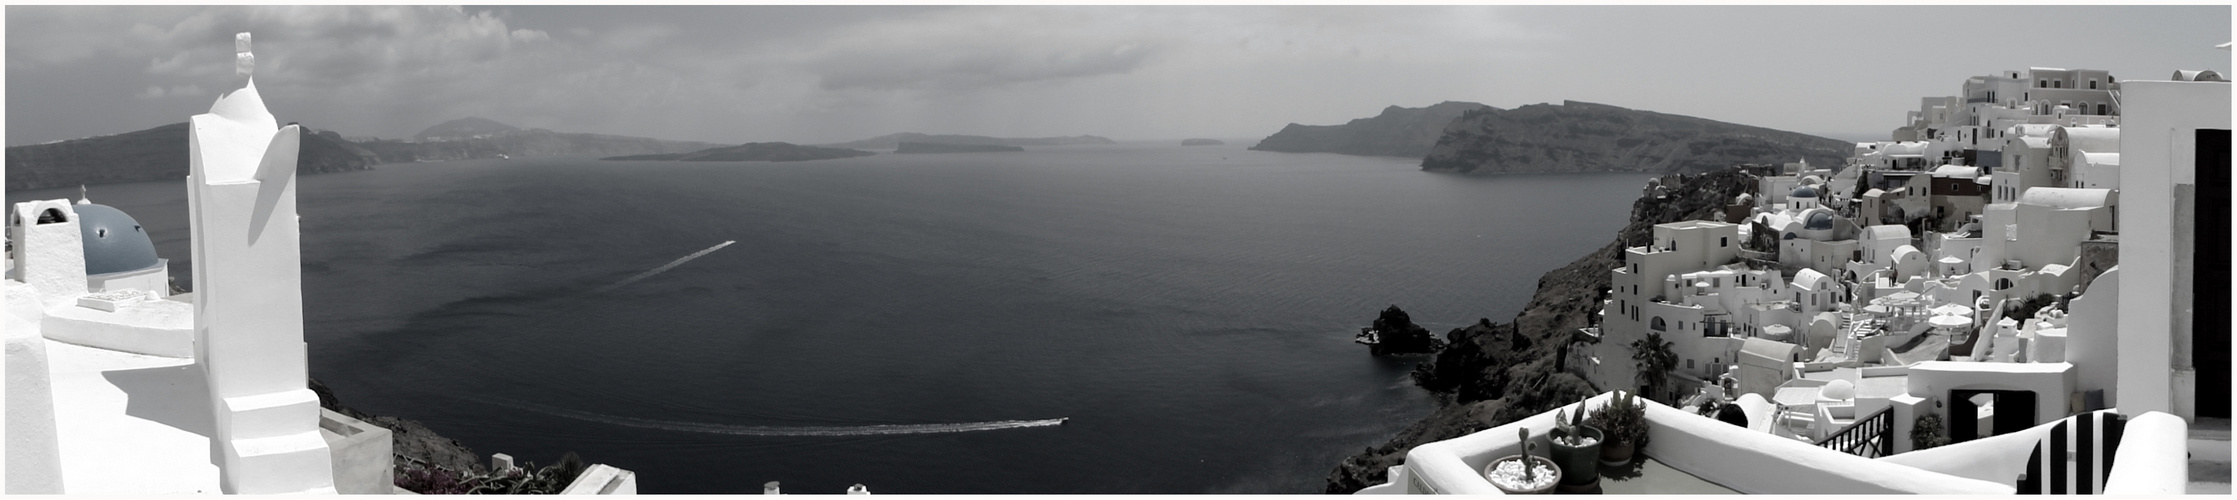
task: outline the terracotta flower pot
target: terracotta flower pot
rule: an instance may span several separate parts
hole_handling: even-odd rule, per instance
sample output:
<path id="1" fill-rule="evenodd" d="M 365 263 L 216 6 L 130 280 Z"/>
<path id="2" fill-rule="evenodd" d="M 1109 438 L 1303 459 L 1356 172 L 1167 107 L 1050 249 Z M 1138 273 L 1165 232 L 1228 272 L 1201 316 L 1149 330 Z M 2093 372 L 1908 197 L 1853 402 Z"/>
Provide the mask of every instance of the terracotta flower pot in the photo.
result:
<path id="1" fill-rule="evenodd" d="M 1558 465 L 1546 457 L 1534 455 L 1528 457 L 1533 468 L 1542 467 L 1548 470 L 1537 479 L 1542 483 L 1533 488 L 1528 485 L 1517 485 L 1505 483 L 1496 477 L 1501 464 L 1511 462 L 1520 462 L 1523 455 L 1509 455 L 1495 460 L 1488 464 L 1483 472 L 1487 480 L 1506 494 L 1546 494 L 1561 483 L 1562 473 Z"/>
<path id="2" fill-rule="evenodd" d="M 1604 442 L 1600 448 L 1600 460 L 1602 465 L 1613 466 L 1623 466 L 1632 463 L 1634 452 L 1634 443 L 1627 440 Z"/>
<path id="3" fill-rule="evenodd" d="M 1588 426 L 1574 427 L 1577 434 L 1592 441 L 1588 444 L 1574 446 L 1566 444 L 1569 434 L 1558 428 L 1551 431 L 1549 435 L 1551 444 L 1550 459 L 1560 466 L 1563 477 L 1563 484 L 1572 486 L 1592 483 L 1598 479 L 1597 461 L 1601 460 L 1604 435 L 1598 428 Z"/>

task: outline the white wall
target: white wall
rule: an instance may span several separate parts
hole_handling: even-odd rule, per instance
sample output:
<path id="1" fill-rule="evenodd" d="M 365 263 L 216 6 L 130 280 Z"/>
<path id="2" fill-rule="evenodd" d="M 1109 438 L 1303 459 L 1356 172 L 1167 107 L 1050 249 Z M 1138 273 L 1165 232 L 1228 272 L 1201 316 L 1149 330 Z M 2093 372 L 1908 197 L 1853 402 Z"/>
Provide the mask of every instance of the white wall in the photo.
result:
<path id="1" fill-rule="evenodd" d="M 2105 286 L 2093 286 L 2089 292 L 2070 301 L 2064 360 L 2076 366 L 2077 391 L 2104 390 L 2104 405 L 2118 406 L 2117 370 L 2121 340 L 2117 330 L 2119 317 L 2121 270 L 2120 266 L 2114 266 L 2097 277 L 2095 283 Z"/>
<path id="2" fill-rule="evenodd" d="M 37 324 L 17 314 L 6 314 L 5 319 L 5 368 L 5 494 L 64 494 L 59 446 L 47 352 Z M 29 286 L 9 281 L 6 285 L 10 303 L 36 297 Z"/>
<path id="3" fill-rule="evenodd" d="M 13 216 L 20 223 L 11 227 L 11 239 L 14 243 L 18 279 L 38 291 L 42 303 L 52 305 L 61 300 L 69 300 L 86 293 L 86 273 L 80 227 L 74 210 L 66 199 L 32 201 L 15 204 Z M 50 210 L 58 212 L 67 220 L 45 224 L 38 223 L 40 214 Z"/>
<path id="4" fill-rule="evenodd" d="M 2176 343 L 2177 329 L 2189 330 L 2190 311 L 2175 305 L 2188 298 L 2187 290 L 2178 288 L 2178 273 L 2187 274 L 2190 270 L 2176 266 L 2177 233 L 2188 233 L 2192 228 L 2174 228 L 2176 184 L 2196 184 L 2195 129 L 2230 129 L 2230 83 L 2221 82 L 2123 81 L 2122 189 L 2126 191 L 2120 217 L 2122 233 L 2121 251 L 2125 277 L 2121 278 L 2118 323 L 2122 338 L 2117 379 L 2123 412 L 2176 411 L 2175 373 L 2170 368 L 2176 350 L 2189 348 Z"/>
<path id="5" fill-rule="evenodd" d="M 2033 392 L 2036 398 L 2035 425 L 2069 416 L 2068 400 L 2075 384 L 2074 366 L 2066 363 L 1997 363 L 1950 361 L 1927 361 L 1910 365 L 1906 393 L 1942 404 L 1936 411 L 1948 417 L 1950 391 L 1962 389 L 2017 390 Z"/>

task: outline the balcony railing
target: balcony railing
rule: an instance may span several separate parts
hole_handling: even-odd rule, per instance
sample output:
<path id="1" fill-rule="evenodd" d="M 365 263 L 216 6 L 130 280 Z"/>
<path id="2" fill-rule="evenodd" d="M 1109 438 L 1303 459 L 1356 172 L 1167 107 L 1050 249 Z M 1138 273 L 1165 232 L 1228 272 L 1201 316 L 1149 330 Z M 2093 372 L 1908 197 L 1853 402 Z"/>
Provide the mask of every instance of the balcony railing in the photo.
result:
<path id="1" fill-rule="evenodd" d="M 1875 458 L 1893 455 L 1893 407 L 1889 406 L 1853 423 L 1837 433 L 1817 442 L 1818 446 L 1868 458 Z"/>

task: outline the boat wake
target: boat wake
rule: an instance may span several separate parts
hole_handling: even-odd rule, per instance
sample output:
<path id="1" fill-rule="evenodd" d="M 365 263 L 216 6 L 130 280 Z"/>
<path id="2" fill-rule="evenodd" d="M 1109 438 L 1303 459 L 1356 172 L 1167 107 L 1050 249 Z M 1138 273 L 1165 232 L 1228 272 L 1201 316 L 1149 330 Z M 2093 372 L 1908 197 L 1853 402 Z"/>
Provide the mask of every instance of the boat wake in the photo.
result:
<path id="1" fill-rule="evenodd" d="M 956 433 L 1061 426 L 1068 418 L 949 423 L 842 426 L 750 426 L 634 418 L 555 408 L 537 404 L 512 401 L 492 401 L 504 405 L 574 419 L 630 427 L 659 430 L 742 436 L 813 437 L 874 436 Z"/>
<path id="2" fill-rule="evenodd" d="M 729 240 L 709 248 L 688 255 L 648 271 L 630 277 L 620 281 L 589 292 L 593 294 L 603 293 L 650 277 L 668 271 L 692 260 L 706 255 L 735 243 L 735 240 Z"/>

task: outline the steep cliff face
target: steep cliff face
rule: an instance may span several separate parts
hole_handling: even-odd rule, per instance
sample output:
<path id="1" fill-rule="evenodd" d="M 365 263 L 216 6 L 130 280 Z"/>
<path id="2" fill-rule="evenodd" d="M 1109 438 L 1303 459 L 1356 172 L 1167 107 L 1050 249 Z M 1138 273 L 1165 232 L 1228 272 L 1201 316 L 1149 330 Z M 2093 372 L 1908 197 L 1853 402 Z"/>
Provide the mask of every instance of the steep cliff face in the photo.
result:
<path id="1" fill-rule="evenodd" d="M 1473 111 L 1449 123 L 1422 162 L 1423 170 L 1462 173 L 1575 172 L 1702 172 L 1742 163 L 1780 163 L 1806 159 L 1817 165 L 1837 165 L 1848 156 L 1853 145 L 1844 141 L 1744 125 L 1569 100 L 1562 105 L 1536 104 L 1509 110 Z"/>
<path id="2" fill-rule="evenodd" d="M 1610 288 L 1609 272 L 1622 264 L 1622 248 L 1652 243 L 1652 225 L 1676 221 L 1721 218 L 1723 204 L 1755 187 L 1754 177 L 1733 168 L 1701 174 L 1669 176 L 1662 183 L 1671 189 L 1666 197 L 1645 196 L 1635 201 L 1630 221 L 1610 244 L 1540 278 L 1533 299 L 1510 322 L 1494 324 L 1487 319 L 1447 333 L 1448 346 L 1414 369 L 1415 383 L 1438 396 L 1439 407 L 1386 442 L 1344 460 L 1328 477 L 1327 493 L 1349 493 L 1386 481 L 1387 468 L 1404 463 L 1404 454 L 1417 445 L 1457 437 L 1527 417 L 1599 392 L 1584 380 L 1561 370 L 1561 359 L 1578 329 L 1586 327 Z"/>
<path id="3" fill-rule="evenodd" d="M 1466 113 L 1475 110 L 1497 110 L 1483 104 L 1454 101 L 1448 101 L 1422 108 L 1387 107 L 1376 117 L 1355 119 L 1342 125 L 1319 126 L 1292 124 L 1252 146 L 1250 150 L 1285 152 L 1321 152 L 1368 156 L 1422 157 L 1437 143 L 1448 123 Z"/>
<path id="4" fill-rule="evenodd" d="M 187 123 L 182 122 L 129 133 L 6 148 L 6 181 L 8 190 L 25 190 L 95 184 L 185 179 L 190 170 Z M 380 162 L 372 152 L 346 141 L 332 131 L 316 131 L 306 128 L 300 143 L 298 172 L 304 174 L 366 170 Z"/>

